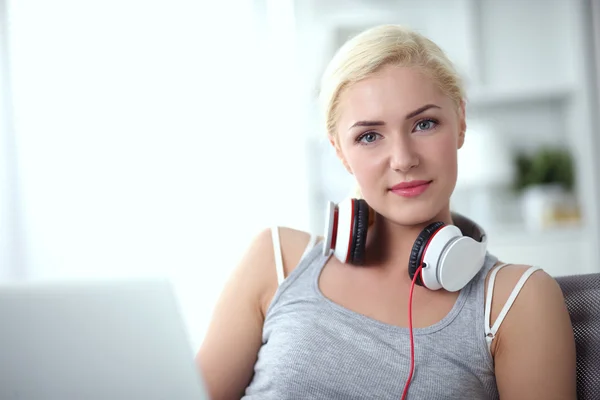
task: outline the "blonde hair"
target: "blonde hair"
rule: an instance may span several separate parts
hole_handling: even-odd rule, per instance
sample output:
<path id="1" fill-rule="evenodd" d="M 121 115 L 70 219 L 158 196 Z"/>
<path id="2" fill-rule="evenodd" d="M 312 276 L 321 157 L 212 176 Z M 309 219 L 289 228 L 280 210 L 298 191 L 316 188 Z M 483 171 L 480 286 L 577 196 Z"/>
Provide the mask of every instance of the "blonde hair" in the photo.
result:
<path id="1" fill-rule="evenodd" d="M 359 81 L 376 72 L 384 66 L 390 64 L 401 66 L 422 68 L 423 72 L 432 77 L 442 91 L 452 99 L 458 108 L 465 97 L 462 81 L 453 64 L 436 44 L 422 35 L 405 27 L 397 25 L 382 25 L 368 29 L 346 42 L 337 52 L 326 68 L 321 81 L 320 102 L 323 110 L 327 134 L 332 138 L 336 137 L 335 133 L 339 111 L 339 98 L 343 91 L 353 83 Z"/>

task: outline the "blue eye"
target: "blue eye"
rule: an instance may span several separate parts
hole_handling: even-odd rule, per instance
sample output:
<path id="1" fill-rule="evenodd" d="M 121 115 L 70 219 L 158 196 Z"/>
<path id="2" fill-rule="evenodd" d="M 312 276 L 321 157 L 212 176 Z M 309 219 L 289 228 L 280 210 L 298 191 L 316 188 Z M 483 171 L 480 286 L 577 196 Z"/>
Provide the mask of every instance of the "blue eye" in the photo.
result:
<path id="1" fill-rule="evenodd" d="M 434 129 L 437 125 L 438 124 L 436 120 L 430 119 L 426 119 L 418 122 L 415 128 L 416 131 L 424 131 Z"/>
<path id="2" fill-rule="evenodd" d="M 362 144 L 367 144 L 375 142 L 380 135 L 378 133 L 372 132 L 366 132 L 358 137 L 356 141 Z"/>

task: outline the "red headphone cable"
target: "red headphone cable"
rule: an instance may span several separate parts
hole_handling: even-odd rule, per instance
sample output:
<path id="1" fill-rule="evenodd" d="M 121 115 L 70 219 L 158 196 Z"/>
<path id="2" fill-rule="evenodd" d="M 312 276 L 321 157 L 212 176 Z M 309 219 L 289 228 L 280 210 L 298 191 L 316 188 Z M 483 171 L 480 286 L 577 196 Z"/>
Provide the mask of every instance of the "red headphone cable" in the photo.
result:
<path id="1" fill-rule="evenodd" d="M 410 383 L 411 383 L 414 370 L 414 342 L 412 320 L 412 307 L 413 293 L 416 280 L 420 273 L 422 268 L 422 263 L 416 271 L 413 278 L 411 285 L 409 297 L 408 312 L 409 325 L 410 339 L 410 368 L 409 375 L 407 379 L 402 397 L 402 400 L 406 400 Z"/>

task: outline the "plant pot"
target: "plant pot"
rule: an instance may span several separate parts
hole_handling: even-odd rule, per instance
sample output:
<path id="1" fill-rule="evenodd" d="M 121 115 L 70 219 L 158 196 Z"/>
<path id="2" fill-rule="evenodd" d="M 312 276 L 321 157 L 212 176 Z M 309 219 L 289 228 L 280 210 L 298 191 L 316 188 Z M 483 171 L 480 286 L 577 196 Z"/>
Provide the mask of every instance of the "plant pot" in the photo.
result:
<path id="1" fill-rule="evenodd" d="M 525 225 L 530 230 L 537 231 L 545 229 L 553 225 L 554 219 L 554 211 L 564 200 L 567 193 L 561 185 L 555 184 L 548 184 L 544 185 L 533 185 L 524 189 L 521 199 L 522 213 Z"/>

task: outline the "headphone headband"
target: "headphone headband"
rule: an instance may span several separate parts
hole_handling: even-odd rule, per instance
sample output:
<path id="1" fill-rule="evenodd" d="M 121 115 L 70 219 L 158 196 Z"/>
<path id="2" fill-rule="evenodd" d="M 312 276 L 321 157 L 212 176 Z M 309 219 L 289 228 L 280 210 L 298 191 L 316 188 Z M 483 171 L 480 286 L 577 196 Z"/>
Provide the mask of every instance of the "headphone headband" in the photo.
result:
<path id="1" fill-rule="evenodd" d="M 461 231 L 464 236 L 468 236 L 477 241 L 483 244 L 487 243 L 487 235 L 484 229 L 474 221 L 467 217 L 459 213 L 455 212 L 451 212 L 451 217 L 454 225 L 458 227 Z"/>

